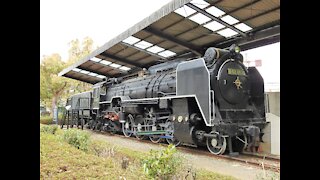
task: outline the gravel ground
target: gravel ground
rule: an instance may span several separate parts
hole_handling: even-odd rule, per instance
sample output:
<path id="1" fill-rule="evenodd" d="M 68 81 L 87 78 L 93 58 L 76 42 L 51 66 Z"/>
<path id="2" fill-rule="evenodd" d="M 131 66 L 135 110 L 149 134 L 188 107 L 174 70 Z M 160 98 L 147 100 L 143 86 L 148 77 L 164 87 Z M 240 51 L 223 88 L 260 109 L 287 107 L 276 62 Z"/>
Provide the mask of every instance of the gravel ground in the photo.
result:
<path id="1" fill-rule="evenodd" d="M 203 155 L 198 155 L 200 154 L 195 155 L 189 152 L 179 151 L 182 155 L 186 157 L 191 165 L 196 168 L 200 168 L 226 175 L 229 175 L 241 179 L 246 180 L 257 179 L 258 176 L 262 178 L 263 170 L 256 167 L 248 166 L 241 163 L 228 161 L 223 159 L 221 159 L 214 157 L 210 157 Z M 91 131 L 87 131 L 91 133 L 93 138 L 106 140 L 108 142 L 117 146 L 127 147 L 138 151 L 147 152 L 152 149 L 160 149 L 164 147 L 163 145 L 159 144 L 153 144 L 142 142 L 136 141 L 131 138 L 127 138 L 123 137 L 93 133 Z M 266 171 L 267 174 L 273 172 L 269 171 Z"/>

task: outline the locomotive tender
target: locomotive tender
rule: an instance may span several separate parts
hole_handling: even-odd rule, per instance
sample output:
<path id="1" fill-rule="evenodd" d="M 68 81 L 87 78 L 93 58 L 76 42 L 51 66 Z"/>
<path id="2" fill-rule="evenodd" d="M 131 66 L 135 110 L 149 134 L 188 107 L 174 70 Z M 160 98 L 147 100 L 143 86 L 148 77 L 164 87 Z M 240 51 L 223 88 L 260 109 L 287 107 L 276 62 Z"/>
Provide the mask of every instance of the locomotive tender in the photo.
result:
<path id="1" fill-rule="evenodd" d="M 209 47 L 202 58 L 190 60 L 175 60 L 152 66 L 128 77 L 110 78 L 93 85 L 93 90 L 70 97 L 67 102 L 68 116 L 72 121 L 82 125 L 86 125 L 89 129 L 113 132 L 122 132 L 127 137 L 134 136 L 139 139 L 148 138 L 155 143 L 163 139 L 176 145 L 182 144 L 192 146 L 206 146 L 211 153 L 218 155 L 228 150 L 230 154 L 236 154 L 247 148 L 257 147 L 262 139 L 263 129 L 266 123 L 264 97 L 264 84 L 263 79 L 255 67 L 246 68 L 243 63 L 243 59 L 239 47 L 232 45 L 228 50 Z"/>

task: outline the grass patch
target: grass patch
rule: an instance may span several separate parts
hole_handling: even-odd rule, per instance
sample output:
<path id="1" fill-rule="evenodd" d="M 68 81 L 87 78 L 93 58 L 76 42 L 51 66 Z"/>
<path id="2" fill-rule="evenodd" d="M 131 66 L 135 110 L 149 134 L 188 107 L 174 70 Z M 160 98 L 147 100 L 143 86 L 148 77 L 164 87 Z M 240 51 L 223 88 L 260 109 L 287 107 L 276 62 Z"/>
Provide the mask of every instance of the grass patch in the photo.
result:
<path id="1" fill-rule="evenodd" d="M 102 159 L 93 155 L 87 154 L 85 152 L 81 151 L 70 145 L 65 142 L 61 142 L 59 138 L 51 134 L 44 133 L 40 133 L 40 178 L 43 179 L 53 178 L 60 179 L 75 179 L 73 178 L 80 179 L 84 177 L 89 178 L 108 177 L 115 178 L 119 178 L 120 172 L 116 171 L 114 163 L 109 159 Z"/>
<path id="2" fill-rule="evenodd" d="M 90 138 L 89 134 L 87 132 L 81 131 L 77 129 L 70 129 L 66 131 L 65 131 L 62 136 L 64 141 L 65 141 L 69 144 L 77 148 L 78 149 L 85 151 L 88 151 L 88 146 Z"/>
<path id="3" fill-rule="evenodd" d="M 41 117 L 40 118 L 40 122 L 41 124 L 45 124 L 48 125 L 53 123 L 53 118 L 49 116 L 43 116 Z"/>
<path id="4" fill-rule="evenodd" d="M 53 121 L 53 117 L 46 115 L 44 116 L 40 116 L 40 124 L 50 125 L 56 123 L 54 122 Z M 63 114 L 59 113 L 58 116 L 58 121 L 61 122 L 63 117 Z"/>
<path id="5" fill-rule="evenodd" d="M 52 134 L 55 134 L 58 128 L 58 126 L 54 125 L 50 126 L 46 126 L 42 125 L 41 127 L 40 125 L 40 132 Z"/>
<path id="6" fill-rule="evenodd" d="M 40 132 L 40 179 L 93 179 L 141 179 L 147 179 L 143 173 L 140 169 L 140 164 L 131 164 L 125 169 L 122 168 L 122 159 L 118 158 L 114 156 L 97 156 L 92 150 L 93 144 L 91 142 L 87 152 L 81 150 L 67 143 L 63 138 L 64 133 L 63 130 L 58 129 L 57 133 L 53 134 L 44 132 Z M 45 125 L 40 126 L 44 127 Z"/>
<path id="7" fill-rule="evenodd" d="M 259 180 L 279 180 L 280 178 L 280 173 L 272 172 L 266 172 L 264 169 L 263 173 L 261 173 L 257 175 L 256 174 L 256 179 Z"/>
<path id="8" fill-rule="evenodd" d="M 199 170 L 198 170 L 196 174 L 196 179 L 207 180 L 235 180 L 237 179 L 231 176 L 222 175 L 220 174 L 205 170 L 201 170 L 203 169 Z"/>
<path id="9" fill-rule="evenodd" d="M 148 153 L 132 150 L 128 148 L 116 146 L 111 143 L 101 140 L 92 139 L 88 133 L 77 129 L 62 130 L 51 126 L 40 124 L 40 179 L 129 179 L 186 179 L 206 179 L 212 179 L 233 180 L 235 178 L 218 174 L 204 170 L 191 169 L 183 165 L 185 161 L 184 157 L 180 156 L 176 156 L 174 148 L 167 148 L 160 151 L 153 151 Z M 151 176 L 144 172 L 143 166 L 149 161 L 149 171 L 152 171 L 155 176 Z M 172 157 L 179 157 L 182 163 L 171 163 L 172 160 L 178 160 Z M 166 176 L 165 170 L 169 176 Z M 173 168 L 169 168 L 171 164 Z"/>

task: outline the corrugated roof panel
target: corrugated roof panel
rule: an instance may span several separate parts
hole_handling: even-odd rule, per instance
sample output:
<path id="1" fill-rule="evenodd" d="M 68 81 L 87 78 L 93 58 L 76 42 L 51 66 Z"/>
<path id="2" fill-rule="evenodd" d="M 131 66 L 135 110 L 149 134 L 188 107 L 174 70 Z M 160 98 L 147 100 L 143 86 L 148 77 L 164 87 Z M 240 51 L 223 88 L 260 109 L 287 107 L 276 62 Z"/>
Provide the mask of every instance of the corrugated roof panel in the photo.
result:
<path id="1" fill-rule="evenodd" d="M 196 46 L 201 46 L 205 45 L 209 43 L 214 43 L 212 42 L 224 39 L 223 37 L 217 34 L 210 34 L 212 35 L 208 35 L 201 38 L 196 39 L 190 42 L 193 44 L 198 45 Z"/>
<path id="2" fill-rule="evenodd" d="M 131 55 L 131 54 L 139 52 L 139 51 L 133 48 L 131 48 L 127 46 L 125 46 L 127 47 L 122 50 L 116 53 L 115 55 L 119 57 L 126 57 Z"/>
<path id="3" fill-rule="evenodd" d="M 101 68 L 101 64 L 99 63 L 94 63 L 89 66 L 88 67 L 93 70 L 96 70 Z M 83 65 L 79 66 L 79 67 L 83 67 L 81 66 Z"/>
<path id="4" fill-rule="evenodd" d="M 273 7 L 280 6 L 280 1 L 275 1 L 270 0 L 266 1 L 260 1 L 257 3 L 256 3 L 251 7 L 254 9 L 258 9 L 262 10 L 265 9 L 269 9 Z"/>
<path id="5" fill-rule="evenodd" d="M 105 51 L 109 54 L 113 54 L 123 49 L 125 47 L 120 44 L 117 44 L 115 45 Z"/>
<path id="6" fill-rule="evenodd" d="M 153 44 L 156 44 L 161 42 L 165 40 L 164 39 L 154 35 L 153 35 L 149 37 L 144 40 L 147 41 Z"/>
<path id="7" fill-rule="evenodd" d="M 188 50 L 188 49 L 181 46 L 176 46 L 174 47 L 167 50 L 169 50 L 174 52 L 178 54 L 182 53 L 183 52 Z"/>
<path id="8" fill-rule="evenodd" d="M 253 19 L 246 22 L 249 24 L 252 24 L 254 28 L 255 27 L 258 27 L 268 23 L 270 23 L 280 19 L 280 14 L 276 12 L 271 12 L 269 13 L 264 15 Z"/>
<path id="9" fill-rule="evenodd" d="M 66 75 L 73 76 L 77 76 L 78 73 L 73 71 L 68 71 L 70 72 L 66 73 Z"/>
<path id="10" fill-rule="evenodd" d="M 108 75 L 114 75 L 119 73 L 120 71 L 117 69 L 112 69 L 106 73 L 110 74 Z"/>
<path id="11" fill-rule="evenodd" d="M 90 61 L 86 61 L 88 62 L 82 64 L 80 67 L 88 67 L 94 64 L 94 62 L 89 60 Z"/>
<path id="12" fill-rule="evenodd" d="M 215 5 L 215 6 L 224 11 L 227 12 L 239 7 L 248 3 L 252 1 L 253 0 L 225 0 L 221 1 Z"/>
<path id="13" fill-rule="evenodd" d="M 194 30 L 189 31 L 178 36 L 178 38 L 188 42 L 197 38 L 204 35 L 208 35 L 212 33 L 212 31 L 208 30 L 209 29 L 202 27 L 204 26 L 197 26 L 199 27 L 192 29 Z"/>
<path id="14" fill-rule="evenodd" d="M 150 56 L 146 57 L 136 62 L 138 62 L 142 64 L 147 64 L 152 63 L 157 61 L 155 60 L 159 60 L 159 58 L 153 56 Z"/>
<path id="15" fill-rule="evenodd" d="M 181 33 L 187 30 L 187 29 L 191 29 L 197 27 L 198 25 L 198 24 L 188 19 L 186 19 L 172 26 L 171 27 L 164 30 L 162 31 L 165 33 L 167 33 L 173 36 L 177 36 L 176 35 Z"/>
<path id="16" fill-rule="evenodd" d="M 165 49 L 171 48 L 171 47 L 176 45 L 176 44 L 169 41 L 165 41 L 157 45 Z"/>
<path id="17" fill-rule="evenodd" d="M 280 4 L 275 3 L 271 1 L 267 3 L 264 1 L 259 1 L 253 5 L 242 9 L 235 12 L 230 15 L 232 15 L 240 20 L 246 19 L 248 18 L 259 14 L 274 8 L 280 6 Z"/>
<path id="18" fill-rule="evenodd" d="M 125 58 L 132 61 L 137 61 L 138 59 L 143 58 L 147 56 L 148 56 L 150 55 L 145 53 L 141 51 L 139 52 L 134 54 L 128 57 Z"/>
<path id="19" fill-rule="evenodd" d="M 112 68 L 109 66 L 100 66 L 102 67 L 97 70 L 97 71 L 101 73 L 101 74 L 105 74 L 104 75 L 108 73 L 108 70 L 109 72 Z"/>
<path id="20" fill-rule="evenodd" d="M 140 31 L 138 32 L 132 36 L 136 37 L 140 39 L 144 39 L 151 35 L 150 33 L 144 31 Z"/>

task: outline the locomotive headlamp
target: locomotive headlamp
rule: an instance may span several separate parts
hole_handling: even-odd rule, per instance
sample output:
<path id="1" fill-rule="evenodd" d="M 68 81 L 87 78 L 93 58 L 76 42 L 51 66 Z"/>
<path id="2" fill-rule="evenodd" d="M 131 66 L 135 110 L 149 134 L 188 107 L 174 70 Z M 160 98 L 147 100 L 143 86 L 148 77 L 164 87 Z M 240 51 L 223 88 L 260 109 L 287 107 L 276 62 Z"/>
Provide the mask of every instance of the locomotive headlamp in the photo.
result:
<path id="1" fill-rule="evenodd" d="M 236 53 L 240 53 L 241 50 L 239 46 L 236 46 L 234 50 L 235 50 Z"/>

